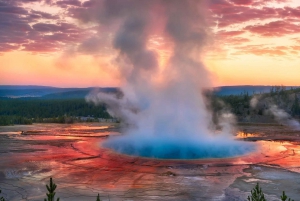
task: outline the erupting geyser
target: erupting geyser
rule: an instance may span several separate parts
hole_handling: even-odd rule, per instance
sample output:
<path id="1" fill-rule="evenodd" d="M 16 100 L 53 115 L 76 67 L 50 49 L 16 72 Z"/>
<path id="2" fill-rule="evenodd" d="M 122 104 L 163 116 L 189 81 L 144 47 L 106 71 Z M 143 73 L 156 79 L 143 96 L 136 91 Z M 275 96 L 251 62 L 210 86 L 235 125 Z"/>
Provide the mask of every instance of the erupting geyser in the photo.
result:
<path id="1" fill-rule="evenodd" d="M 123 85 L 121 89 L 124 95 L 97 93 L 90 94 L 86 100 L 98 103 L 104 103 L 108 106 L 108 110 L 111 115 L 119 118 L 129 126 L 122 136 L 110 138 L 102 145 L 122 153 L 133 155 L 158 158 L 179 159 L 213 158 L 230 157 L 244 154 L 254 149 L 253 145 L 248 143 L 234 140 L 231 134 L 232 130 L 230 125 L 232 116 L 226 113 L 218 120 L 221 127 L 218 132 L 214 131 L 211 112 L 207 108 L 207 102 L 203 92 L 211 87 L 210 76 L 200 59 L 202 50 L 207 43 L 210 32 L 207 20 L 205 6 L 203 1 L 195 0 L 104 0 L 99 2 L 94 13 L 87 13 L 89 19 L 98 22 L 104 27 L 111 30 L 117 29 L 111 44 L 118 53 L 116 60 L 122 76 Z"/>

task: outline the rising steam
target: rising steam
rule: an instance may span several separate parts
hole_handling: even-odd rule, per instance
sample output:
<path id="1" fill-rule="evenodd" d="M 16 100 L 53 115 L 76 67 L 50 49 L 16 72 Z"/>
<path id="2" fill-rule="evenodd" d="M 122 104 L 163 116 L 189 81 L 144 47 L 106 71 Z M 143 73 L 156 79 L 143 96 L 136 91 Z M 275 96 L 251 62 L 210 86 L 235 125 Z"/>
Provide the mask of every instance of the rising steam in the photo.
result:
<path id="1" fill-rule="evenodd" d="M 116 60 L 124 83 L 121 88 L 123 95 L 119 96 L 114 94 L 92 93 L 86 99 L 95 103 L 105 103 L 108 107 L 108 111 L 111 115 L 119 118 L 129 126 L 125 135 L 108 139 L 103 145 L 127 154 L 159 158 L 183 158 L 187 159 L 202 158 L 229 157 L 244 154 L 253 150 L 253 146 L 247 143 L 235 141 L 232 136 L 230 124 L 232 120 L 232 115 L 224 114 L 220 120 L 221 130 L 217 131 L 212 130 L 212 114 L 207 109 L 207 102 L 203 94 L 206 89 L 211 88 L 210 75 L 200 59 L 202 50 L 209 40 L 210 32 L 207 25 L 204 1 L 194 0 L 106 0 L 99 2 L 97 13 L 87 13 L 89 20 L 98 22 L 103 26 L 110 27 L 111 23 L 118 25 L 111 45 L 119 52 Z"/>
<path id="2" fill-rule="evenodd" d="M 272 114 L 275 118 L 276 121 L 291 128 L 295 130 L 300 130 L 300 123 L 289 115 L 287 112 L 280 108 L 275 104 L 273 103 L 265 102 L 264 104 L 269 108 L 265 111 L 268 113 Z M 250 100 L 250 104 L 252 108 L 256 108 L 259 102 L 260 96 L 255 96 Z"/>
<path id="3" fill-rule="evenodd" d="M 275 105 L 271 105 L 269 109 L 270 113 L 274 115 L 276 120 L 281 123 L 290 127 L 296 130 L 300 130 L 300 123 L 296 120 L 292 118 L 289 114 L 282 109 L 279 108 Z"/>

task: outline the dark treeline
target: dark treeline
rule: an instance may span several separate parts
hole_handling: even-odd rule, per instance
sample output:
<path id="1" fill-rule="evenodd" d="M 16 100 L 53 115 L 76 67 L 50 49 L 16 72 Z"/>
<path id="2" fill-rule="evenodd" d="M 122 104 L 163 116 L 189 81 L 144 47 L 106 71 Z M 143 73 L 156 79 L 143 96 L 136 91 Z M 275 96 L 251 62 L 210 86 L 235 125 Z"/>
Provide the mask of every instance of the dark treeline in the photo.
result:
<path id="1" fill-rule="evenodd" d="M 295 117 L 300 117 L 300 105 L 299 101 L 300 93 L 300 88 L 292 88 L 288 89 L 284 86 L 275 86 L 271 88 L 270 93 L 254 94 L 249 95 L 248 91 L 240 94 L 241 95 L 211 96 L 213 112 L 217 112 L 220 111 L 225 108 L 227 108 L 231 112 L 237 116 L 265 115 L 270 105 L 275 105 L 282 109 L 292 116 Z M 255 108 L 252 108 L 250 102 L 253 97 L 257 97 L 260 104 Z"/>
<path id="2" fill-rule="evenodd" d="M 104 105 L 95 106 L 94 104 L 88 103 L 83 99 L 60 99 L 48 100 L 31 98 L 33 99 L 13 99 L 8 98 L 4 99 L 0 99 L 0 125 L 26 124 L 39 123 L 71 123 L 79 120 L 75 117 L 85 117 L 89 116 L 92 118 L 84 121 L 93 121 L 94 118 L 102 118 L 106 119 L 111 118 L 107 112 Z M 293 117 L 300 118 L 300 105 L 299 101 L 300 95 L 300 88 L 287 88 L 283 86 L 275 86 L 271 88 L 270 93 L 254 94 L 249 95 L 248 91 L 240 94 L 241 95 L 233 95 L 219 96 L 211 94 L 208 95 L 212 102 L 211 106 L 214 112 L 214 116 L 225 109 L 231 112 L 237 116 L 239 121 L 243 121 L 243 118 L 247 116 L 250 117 L 268 115 L 268 107 L 273 104 L 284 110 Z M 250 102 L 253 97 L 259 97 L 260 106 L 253 108 L 250 106 Z"/>
<path id="3" fill-rule="evenodd" d="M 110 115 L 108 114 L 104 105 L 95 106 L 94 104 L 88 103 L 83 99 L 57 100 L 26 99 L 0 99 L 0 125 L 25 124 L 29 124 L 37 122 L 62 123 L 72 122 L 72 118 L 80 116 L 90 116 L 94 118 L 110 118 Z"/>

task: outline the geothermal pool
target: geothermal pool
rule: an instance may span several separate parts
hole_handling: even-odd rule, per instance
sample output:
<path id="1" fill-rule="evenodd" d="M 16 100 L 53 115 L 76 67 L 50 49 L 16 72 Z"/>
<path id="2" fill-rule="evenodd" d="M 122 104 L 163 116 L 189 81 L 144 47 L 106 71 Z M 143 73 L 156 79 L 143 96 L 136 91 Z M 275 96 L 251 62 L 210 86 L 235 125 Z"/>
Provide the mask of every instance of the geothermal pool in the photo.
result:
<path id="1" fill-rule="evenodd" d="M 300 133 L 279 125 L 246 124 L 238 126 L 240 131 L 235 135 L 238 140 L 256 144 L 256 150 L 237 156 L 228 158 L 184 160 L 167 160 L 125 155 L 116 152 L 103 146 L 109 136 L 120 136 L 118 125 L 110 124 L 90 123 L 92 124 L 73 124 L 69 125 L 53 124 L 37 124 L 25 126 L 10 126 L 0 127 L 0 188 L 4 197 L 11 201 L 29 200 L 33 201 L 45 198 L 46 189 L 45 185 L 52 176 L 57 186 L 57 195 L 63 200 L 96 200 L 96 196 L 99 192 L 102 200 L 217 200 L 224 201 L 245 200 L 250 191 L 256 183 L 260 183 L 268 200 L 277 200 L 284 189 L 288 195 L 296 200 L 300 197 L 299 185 L 300 177 Z"/>
<path id="2" fill-rule="evenodd" d="M 201 140 L 201 138 L 196 138 L 194 137 L 189 139 L 188 140 L 186 136 L 185 139 L 176 138 L 168 137 L 170 138 L 155 136 L 157 137 L 142 136 L 144 137 L 136 136 L 129 136 L 131 137 L 125 135 L 121 136 L 116 136 L 108 140 L 103 143 L 103 147 L 111 149 L 119 153 L 135 156 L 158 159 L 177 159 L 182 160 L 218 158 L 228 158 L 240 156 L 245 155 L 256 150 L 256 146 L 255 143 L 248 142 L 244 142 L 240 140 L 230 140 L 219 138 L 213 138 L 213 137 L 209 140 Z"/>

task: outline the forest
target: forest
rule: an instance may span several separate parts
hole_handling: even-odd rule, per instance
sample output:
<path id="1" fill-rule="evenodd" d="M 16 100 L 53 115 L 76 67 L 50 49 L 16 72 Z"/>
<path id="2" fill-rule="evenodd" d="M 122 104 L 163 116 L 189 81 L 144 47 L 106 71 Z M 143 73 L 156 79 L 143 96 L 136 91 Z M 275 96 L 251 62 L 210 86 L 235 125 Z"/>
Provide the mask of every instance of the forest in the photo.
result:
<path id="1" fill-rule="evenodd" d="M 37 123 L 70 123 L 78 121 L 78 117 L 92 117 L 86 121 L 92 121 L 97 118 L 109 119 L 111 117 L 106 110 L 105 105 L 95 105 L 91 103 L 87 103 L 84 98 L 72 99 L 50 99 L 28 98 L 24 99 L 20 98 L 0 98 L 0 125 L 28 124 Z M 268 114 L 268 110 L 271 105 L 275 105 L 286 112 L 291 116 L 296 118 L 300 118 L 300 105 L 299 101 L 300 95 L 300 88 L 287 88 L 283 86 L 273 86 L 268 93 L 252 93 L 250 96 L 247 91 L 238 95 L 218 95 L 214 93 L 207 93 L 206 96 L 210 103 L 210 108 L 209 109 L 213 111 L 214 117 L 225 110 L 232 113 L 236 116 L 238 121 L 243 121 L 247 117 L 249 122 L 255 119 L 262 122 L 262 118 L 255 118 L 255 117 L 263 116 L 272 118 L 272 115 Z M 251 107 L 250 101 L 254 98 L 259 99 L 259 105 L 255 108 Z"/>
<path id="2" fill-rule="evenodd" d="M 221 96 L 209 95 L 209 99 L 211 100 L 211 107 L 213 111 L 214 115 L 216 115 L 221 112 L 228 111 L 232 113 L 236 116 L 238 121 L 243 121 L 247 117 L 248 121 L 252 121 L 255 119 L 262 122 L 262 118 L 257 118 L 264 116 L 266 120 L 266 118 L 273 119 L 274 117 L 270 112 L 270 108 L 274 106 L 285 112 L 292 117 L 296 118 L 300 118 L 300 105 L 299 101 L 300 95 L 300 88 L 292 88 L 288 89 L 284 86 L 275 86 L 270 89 L 270 92 L 266 93 L 254 93 L 250 95 L 247 91 L 238 95 L 231 95 Z M 251 102 L 255 98 L 257 102 L 255 107 L 251 106 Z"/>
<path id="3" fill-rule="evenodd" d="M 54 100 L 34 99 L 24 99 L 2 98 L 0 101 L 0 125 L 28 124 L 37 123 L 72 123 L 78 117 L 91 117 L 91 120 L 95 118 L 102 118 L 107 119 L 112 117 L 108 114 L 104 105 L 99 105 L 97 106 L 91 103 L 87 103 L 84 99 L 64 99 L 60 100 L 58 99 Z"/>

